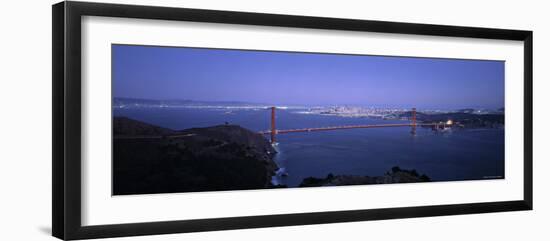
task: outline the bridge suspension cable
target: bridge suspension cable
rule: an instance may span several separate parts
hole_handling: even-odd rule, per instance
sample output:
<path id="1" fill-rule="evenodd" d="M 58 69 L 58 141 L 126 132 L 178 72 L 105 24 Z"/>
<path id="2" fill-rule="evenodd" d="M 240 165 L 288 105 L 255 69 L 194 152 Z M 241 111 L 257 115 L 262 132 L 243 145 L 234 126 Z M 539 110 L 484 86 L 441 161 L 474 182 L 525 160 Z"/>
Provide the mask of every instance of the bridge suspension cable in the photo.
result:
<path id="1" fill-rule="evenodd" d="M 271 126 L 270 130 L 266 131 L 260 131 L 259 134 L 270 134 L 270 140 L 272 144 L 276 143 L 276 135 L 279 134 L 293 133 L 306 132 L 327 131 L 331 130 L 350 129 L 358 129 L 375 128 L 398 127 L 411 127 L 411 134 L 415 135 L 417 126 L 439 126 L 441 123 L 424 123 L 418 124 L 417 121 L 416 108 L 412 108 L 411 115 L 411 123 L 384 124 L 360 125 L 329 126 L 327 127 L 302 128 L 294 129 L 286 129 L 280 130 L 276 129 L 276 107 L 271 107 Z"/>

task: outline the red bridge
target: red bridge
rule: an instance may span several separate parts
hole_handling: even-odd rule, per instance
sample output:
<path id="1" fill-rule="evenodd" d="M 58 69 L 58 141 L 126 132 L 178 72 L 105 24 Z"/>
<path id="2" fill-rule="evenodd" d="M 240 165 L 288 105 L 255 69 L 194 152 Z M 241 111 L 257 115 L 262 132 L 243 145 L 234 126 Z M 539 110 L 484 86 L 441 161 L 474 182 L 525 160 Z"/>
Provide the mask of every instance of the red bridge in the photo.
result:
<path id="1" fill-rule="evenodd" d="M 270 134 L 271 140 L 270 138 L 271 143 L 275 143 L 275 136 L 278 134 L 294 133 L 303 132 L 325 131 L 347 129 L 360 129 L 373 128 L 396 127 L 411 127 L 411 132 L 413 135 L 416 134 L 416 126 L 433 126 L 438 127 L 442 124 L 444 128 L 449 124 L 441 123 L 425 123 L 417 124 L 416 119 L 416 108 L 412 108 L 411 123 L 387 124 L 360 125 L 329 126 L 327 127 L 305 128 L 293 129 L 277 130 L 275 122 L 275 113 L 276 107 L 271 107 L 271 129 L 266 131 L 261 131 L 260 134 Z"/>

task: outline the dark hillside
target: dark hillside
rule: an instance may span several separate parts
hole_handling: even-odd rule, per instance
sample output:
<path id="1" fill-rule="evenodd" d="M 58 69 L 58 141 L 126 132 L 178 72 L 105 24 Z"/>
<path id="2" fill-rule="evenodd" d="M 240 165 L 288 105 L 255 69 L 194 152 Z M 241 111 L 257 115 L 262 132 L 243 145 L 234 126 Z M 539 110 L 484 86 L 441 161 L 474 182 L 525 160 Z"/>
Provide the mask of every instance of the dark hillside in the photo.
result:
<path id="1" fill-rule="evenodd" d="M 259 134 L 235 125 L 225 125 L 176 131 L 163 128 L 126 118 L 114 118 L 114 132 L 113 191 L 115 195 L 205 191 L 255 189 L 271 187 L 271 177 L 277 168 L 272 159 L 275 151 L 266 139 Z M 150 138 L 144 137 L 150 134 Z"/>

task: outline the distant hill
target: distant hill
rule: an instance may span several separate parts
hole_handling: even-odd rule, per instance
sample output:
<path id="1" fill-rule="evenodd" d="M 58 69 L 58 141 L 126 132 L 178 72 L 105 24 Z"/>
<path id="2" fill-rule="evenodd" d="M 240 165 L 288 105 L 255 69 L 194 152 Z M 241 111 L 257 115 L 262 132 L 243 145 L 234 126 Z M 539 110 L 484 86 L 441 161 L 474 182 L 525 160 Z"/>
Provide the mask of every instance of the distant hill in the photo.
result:
<path id="1" fill-rule="evenodd" d="M 208 191 L 255 189 L 267 188 L 271 187 L 271 178 L 278 167 L 272 159 L 276 152 L 266 138 L 259 134 L 236 125 L 223 125 L 204 128 L 196 128 L 177 131 L 156 126 L 123 117 L 114 117 L 113 128 L 114 137 L 113 146 L 114 158 L 113 193 L 116 195 Z"/>
<path id="2" fill-rule="evenodd" d="M 461 109 L 457 110 L 457 112 L 466 113 L 474 113 L 475 111 L 476 110 L 471 108 L 467 108 L 465 109 Z"/>
<path id="3" fill-rule="evenodd" d="M 132 98 L 114 97 L 112 103 L 114 107 L 137 107 L 135 106 L 144 107 L 156 107 L 163 106 L 167 107 L 174 106 L 247 106 L 266 105 L 268 104 L 260 103 L 245 102 L 235 101 L 206 101 L 184 100 L 160 100 L 148 99 Z"/>
<path id="4" fill-rule="evenodd" d="M 448 120 L 459 123 L 464 127 L 469 128 L 494 128 L 503 127 L 505 122 L 504 118 L 504 114 L 475 114 L 467 112 L 452 112 L 446 113 L 426 114 L 421 112 L 417 112 L 416 115 L 417 121 L 427 123 L 441 122 L 445 122 Z M 409 111 L 401 114 L 400 117 L 405 118 L 411 118 L 413 112 Z"/>

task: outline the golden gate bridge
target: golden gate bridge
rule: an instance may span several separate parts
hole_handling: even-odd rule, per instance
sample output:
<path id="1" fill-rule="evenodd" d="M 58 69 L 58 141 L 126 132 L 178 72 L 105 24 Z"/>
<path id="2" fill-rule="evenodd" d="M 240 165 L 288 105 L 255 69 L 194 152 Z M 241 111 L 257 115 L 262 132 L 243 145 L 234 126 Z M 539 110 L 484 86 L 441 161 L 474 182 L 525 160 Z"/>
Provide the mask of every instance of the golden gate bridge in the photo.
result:
<path id="1" fill-rule="evenodd" d="M 441 126 L 444 128 L 452 125 L 452 121 L 450 124 L 446 123 L 417 123 L 416 118 L 416 108 L 412 108 L 411 117 L 411 123 L 384 124 L 357 125 L 330 126 L 324 127 L 303 128 L 291 129 L 281 129 L 283 130 L 276 129 L 276 107 L 271 107 L 271 123 L 270 130 L 262 131 L 258 132 L 265 135 L 270 134 L 270 141 L 272 144 L 276 143 L 276 135 L 281 134 L 293 133 L 308 132 L 329 131 L 333 130 L 354 129 L 382 128 L 397 127 L 411 127 L 411 134 L 416 135 L 416 127 L 421 126 L 430 126 L 438 128 Z"/>

